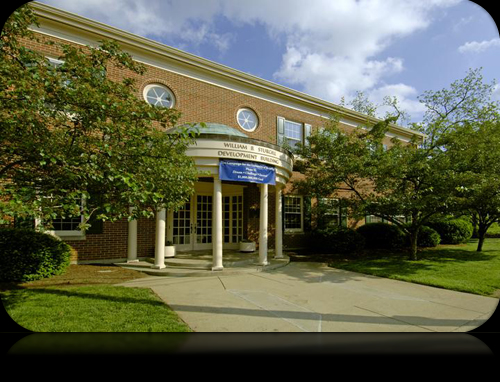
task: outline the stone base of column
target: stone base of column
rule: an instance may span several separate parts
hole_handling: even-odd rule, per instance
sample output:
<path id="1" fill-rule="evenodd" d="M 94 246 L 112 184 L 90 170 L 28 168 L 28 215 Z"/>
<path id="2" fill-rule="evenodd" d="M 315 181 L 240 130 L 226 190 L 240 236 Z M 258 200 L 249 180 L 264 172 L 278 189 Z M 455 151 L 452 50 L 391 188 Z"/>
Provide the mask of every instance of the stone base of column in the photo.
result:
<path id="1" fill-rule="evenodd" d="M 140 261 L 138 259 L 134 259 L 132 260 L 127 260 L 127 263 L 136 263 Z"/>
<path id="2" fill-rule="evenodd" d="M 163 264 L 164 265 L 152 265 L 151 268 L 154 269 L 163 269 L 167 267 Z"/>
<path id="3" fill-rule="evenodd" d="M 212 267 L 211 270 L 214 271 L 223 271 L 224 267 L 222 266 L 218 266 L 220 267 Z"/>

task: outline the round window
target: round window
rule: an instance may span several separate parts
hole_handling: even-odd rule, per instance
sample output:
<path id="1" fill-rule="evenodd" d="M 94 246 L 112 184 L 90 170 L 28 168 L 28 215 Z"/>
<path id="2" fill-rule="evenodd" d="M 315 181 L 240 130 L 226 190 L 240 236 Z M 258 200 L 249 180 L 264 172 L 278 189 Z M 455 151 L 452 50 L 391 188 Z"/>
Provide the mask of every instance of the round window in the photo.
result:
<path id="1" fill-rule="evenodd" d="M 173 93 L 166 87 L 162 85 L 154 84 L 150 84 L 145 87 L 143 94 L 146 101 L 150 104 L 154 106 L 170 108 L 174 106 L 175 100 Z"/>
<path id="2" fill-rule="evenodd" d="M 252 110 L 247 108 L 243 108 L 238 111 L 237 116 L 237 120 L 240 127 L 247 131 L 251 131 L 255 130 L 258 125 L 258 119 L 257 114 Z"/>

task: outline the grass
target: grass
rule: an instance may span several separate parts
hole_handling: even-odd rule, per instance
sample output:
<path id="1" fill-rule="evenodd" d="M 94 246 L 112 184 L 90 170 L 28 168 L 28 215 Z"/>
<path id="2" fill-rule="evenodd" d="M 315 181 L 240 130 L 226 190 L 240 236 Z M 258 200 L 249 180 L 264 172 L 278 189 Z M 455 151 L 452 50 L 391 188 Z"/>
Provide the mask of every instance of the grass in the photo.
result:
<path id="1" fill-rule="evenodd" d="M 500 238 L 486 238 L 482 252 L 476 252 L 477 240 L 471 240 L 468 244 L 456 245 L 441 245 L 435 248 L 419 251 L 419 261 L 410 261 L 406 253 L 395 251 L 381 251 L 368 253 L 364 256 L 354 259 L 347 259 L 339 257 L 331 258 L 328 262 L 331 267 L 367 274 L 399 280 L 416 283 L 487 296 L 500 297 Z"/>
<path id="2" fill-rule="evenodd" d="M 493 223 L 489 228 L 486 234 L 487 237 L 500 237 L 500 223 Z"/>
<path id="3" fill-rule="evenodd" d="M 143 276 L 142 274 L 117 267 L 89 266 L 72 265 L 64 275 L 56 276 L 46 279 L 18 285 L 12 284 L 3 284 L 0 295 L 6 311 L 17 324 L 26 329 L 35 332 L 191 332 L 190 328 L 160 299 L 150 289 L 121 287 L 111 284 Z"/>

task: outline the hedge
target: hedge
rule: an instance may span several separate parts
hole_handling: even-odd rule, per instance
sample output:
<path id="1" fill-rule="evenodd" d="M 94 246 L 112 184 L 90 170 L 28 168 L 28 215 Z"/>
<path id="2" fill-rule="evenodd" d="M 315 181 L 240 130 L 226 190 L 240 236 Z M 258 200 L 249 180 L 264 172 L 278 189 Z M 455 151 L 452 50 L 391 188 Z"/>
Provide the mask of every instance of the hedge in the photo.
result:
<path id="1" fill-rule="evenodd" d="M 317 250 L 327 254 L 332 254 L 336 253 L 341 254 L 356 254 L 365 248 L 365 240 L 363 236 L 354 230 L 346 227 L 330 226 L 329 228 L 313 230 L 312 237 L 312 246 Z"/>
<path id="2" fill-rule="evenodd" d="M 441 244 L 460 244 L 468 242 L 471 237 L 472 237 L 473 229 L 472 223 L 462 219 L 447 219 L 428 223 L 427 225 L 435 230 L 440 235 L 441 239 Z"/>
<path id="3" fill-rule="evenodd" d="M 396 226 L 392 224 L 382 223 L 367 223 L 357 229 L 357 232 L 365 238 L 366 246 L 368 248 L 395 249 L 403 247 L 405 244 L 405 234 Z"/>
<path id="4" fill-rule="evenodd" d="M 0 228 L 0 281 L 10 281 L 23 282 L 36 280 L 64 273 L 70 262 L 71 248 L 68 244 L 53 236 L 31 230 L 25 229 Z"/>
<path id="5" fill-rule="evenodd" d="M 422 226 L 419 231 L 417 239 L 417 246 L 420 247 L 436 247 L 441 242 L 441 238 L 437 231 L 434 230 L 434 229 L 427 226 Z"/>

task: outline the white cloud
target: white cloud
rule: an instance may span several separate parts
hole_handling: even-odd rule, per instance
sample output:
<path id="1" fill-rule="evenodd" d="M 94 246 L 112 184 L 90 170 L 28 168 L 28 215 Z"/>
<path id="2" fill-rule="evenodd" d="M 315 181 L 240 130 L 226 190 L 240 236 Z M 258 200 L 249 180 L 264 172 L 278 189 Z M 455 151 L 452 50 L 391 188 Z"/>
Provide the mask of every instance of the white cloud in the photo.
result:
<path id="1" fill-rule="evenodd" d="M 488 41 L 477 42 L 477 41 L 468 42 L 459 47 L 458 49 L 460 53 L 480 53 L 494 47 L 500 47 L 500 38 L 494 38 Z"/>
<path id="2" fill-rule="evenodd" d="M 193 44 L 212 43 L 221 50 L 227 49 L 231 38 L 230 33 L 217 34 L 214 28 L 214 18 L 221 8 L 221 0 L 175 0 L 171 1 L 153 0 L 41 0 L 46 3 L 89 18 L 94 19 L 141 36 L 146 36 L 151 38 L 176 37 Z"/>
<path id="3" fill-rule="evenodd" d="M 400 111 L 406 112 L 414 119 L 423 115 L 426 110 L 425 106 L 420 102 L 416 98 L 418 94 L 417 89 L 411 86 L 405 84 L 399 83 L 400 84 L 385 85 L 368 92 L 367 96 L 373 104 L 382 105 L 385 97 L 396 97 Z M 391 107 L 382 106 L 378 108 L 377 112 L 379 116 L 383 116 L 387 112 L 395 112 Z"/>
<path id="4" fill-rule="evenodd" d="M 500 101 L 500 84 L 495 84 L 493 88 L 492 99 L 495 101 Z"/>
<path id="5" fill-rule="evenodd" d="M 221 31 L 216 21 L 221 17 L 237 26 L 252 24 L 264 27 L 271 38 L 284 43 L 286 49 L 283 54 L 281 64 L 277 67 L 274 75 L 275 79 L 297 87 L 307 93 L 338 103 L 341 96 L 348 96 L 356 91 L 373 91 L 384 85 L 391 75 L 405 70 L 403 59 L 396 57 L 383 57 L 383 52 L 392 42 L 428 27 L 431 22 L 435 10 L 455 5 L 462 0 L 311 0 L 169 0 L 41 0 L 48 3 L 150 38 L 174 36 L 184 44 L 210 44 L 220 51 L 226 51 L 236 40 L 235 36 L 225 30 Z"/>

